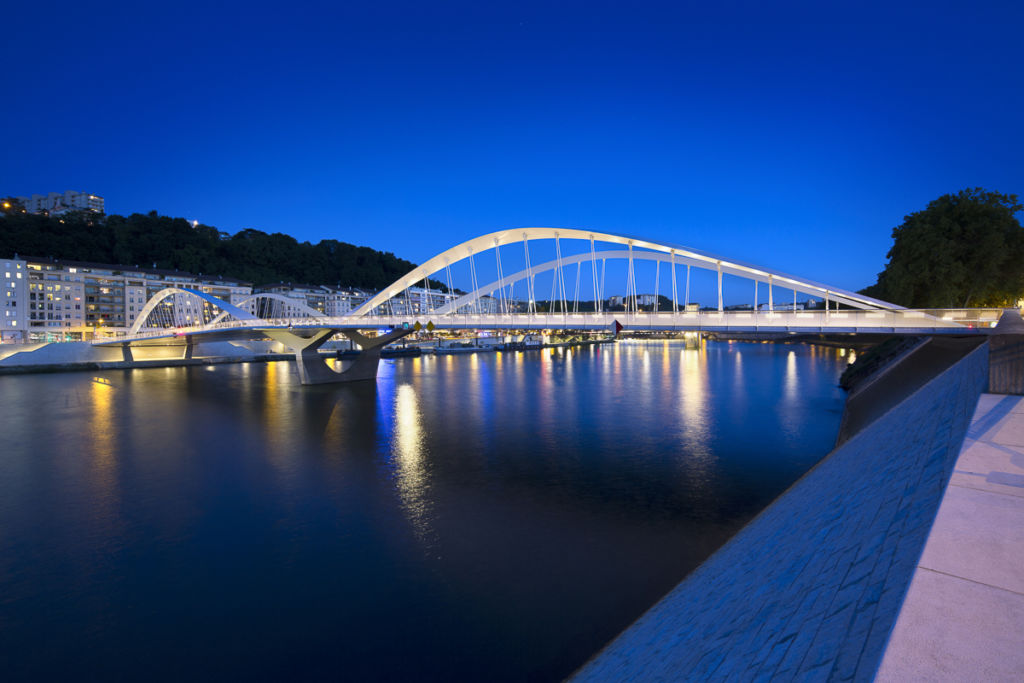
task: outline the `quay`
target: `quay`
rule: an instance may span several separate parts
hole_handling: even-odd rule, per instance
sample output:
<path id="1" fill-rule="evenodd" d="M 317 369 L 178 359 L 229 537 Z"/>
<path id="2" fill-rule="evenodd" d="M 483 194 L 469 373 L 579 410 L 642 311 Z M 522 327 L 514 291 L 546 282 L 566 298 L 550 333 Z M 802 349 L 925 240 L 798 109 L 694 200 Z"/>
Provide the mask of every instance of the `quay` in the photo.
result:
<path id="1" fill-rule="evenodd" d="M 876 680 L 894 682 L 912 680 L 1005 681 L 1020 680 L 1024 672 L 1024 529 L 1024 397 L 982 394 L 954 469 L 885 652 Z"/>

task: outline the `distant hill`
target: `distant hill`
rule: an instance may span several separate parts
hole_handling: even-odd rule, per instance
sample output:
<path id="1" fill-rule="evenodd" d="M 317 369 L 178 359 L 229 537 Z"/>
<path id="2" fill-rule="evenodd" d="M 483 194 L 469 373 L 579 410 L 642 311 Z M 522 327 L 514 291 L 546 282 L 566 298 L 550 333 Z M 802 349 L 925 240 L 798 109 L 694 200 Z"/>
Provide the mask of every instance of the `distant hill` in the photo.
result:
<path id="1" fill-rule="evenodd" d="M 109 215 L 98 220 L 95 215 L 81 212 L 55 217 L 21 213 L 0 214 L 0 256 L 24 255 L 188 271 L 197 274 L 229 276 L 256 284 L 287 282 L 349 286 L 380 290 L 417 266 L 393 254 L 334 240 L 323 240 L 315 244 L 300 242 L 288 235 L 248 229 L 229 235 L 204 224 L 193 225 L 185 219 L 162 216 L 153 211 L 147 214 Z M 431 280 L 431 288 L 445 291 L 442 283 Z"/>

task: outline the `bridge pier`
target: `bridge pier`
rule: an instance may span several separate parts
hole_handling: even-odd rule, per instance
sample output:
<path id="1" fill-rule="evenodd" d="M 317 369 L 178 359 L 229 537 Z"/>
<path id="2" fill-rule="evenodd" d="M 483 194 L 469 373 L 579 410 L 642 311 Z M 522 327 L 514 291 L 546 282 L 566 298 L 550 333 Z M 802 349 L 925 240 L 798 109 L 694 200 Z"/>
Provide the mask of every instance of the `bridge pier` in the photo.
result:
<path id="1" fill-rule="evenodd" d="M 194 348 L 195 345 L 193 341 L 192 337 L 186 337 L 186 344 L 184 348 L 183 353 L 182 359 L 186 360 L 190 360 L 193 358 Z"/>
<path id="2" fill-rule="evenodd" d="M 134 359 L 130 343 L 122 343 L 121 346 L 122 354 L 122 358 L 124 362 L 134 362 Z"/>
<path id="3" fill-rule="evenodd" d="M 295 353 L 296 365 L 301 383 L 305 385 L 354 381 L 376 379 L 381 352 L 386 345 L 413 332 L 413 329 L 396 329 L 388 334 L 373 338 L 367 337 L 355 330 L 341 329 L 313 329 L 311 337 L 302 337 L 289 330 L 266 330 L 267 336 L 283 344 Z M 354 360 L 350 366 L 341 372 L 334 371 L 319 354 L 319 348 L 337 332 L 340 332 L 361 347 L 362 351 Z"/>
<path id="4" fill-rule="evenodd" d="M 989 339 L 990 356 L 989 363 L 989 384 L 986 392 L 997 394 L 1024 395 L 1024 321 L 1018 309 L 1007 309 L 1001 316 Z"/>

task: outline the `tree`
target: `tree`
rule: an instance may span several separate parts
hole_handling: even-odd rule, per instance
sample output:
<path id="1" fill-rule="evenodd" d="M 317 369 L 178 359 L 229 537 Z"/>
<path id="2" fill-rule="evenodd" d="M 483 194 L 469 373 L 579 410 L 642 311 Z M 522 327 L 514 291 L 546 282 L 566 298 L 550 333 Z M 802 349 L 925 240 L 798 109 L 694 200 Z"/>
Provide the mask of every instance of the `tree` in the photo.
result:
<path id="1" fill-rule="evenodd" d="M 902 224 L 893 229 L 894 244 L 887 255 L 888 262 L 875 285 L 863 290 L 865 294 L 911 308 L 950 308 L 991 305 L 1011 305 L 1024 295 L 1024 230 L 1015 215 L 1024 209 L 1015 196 L 975 188 L 941 196 L 928 204 L 926 209 L 907 215 Z"/>

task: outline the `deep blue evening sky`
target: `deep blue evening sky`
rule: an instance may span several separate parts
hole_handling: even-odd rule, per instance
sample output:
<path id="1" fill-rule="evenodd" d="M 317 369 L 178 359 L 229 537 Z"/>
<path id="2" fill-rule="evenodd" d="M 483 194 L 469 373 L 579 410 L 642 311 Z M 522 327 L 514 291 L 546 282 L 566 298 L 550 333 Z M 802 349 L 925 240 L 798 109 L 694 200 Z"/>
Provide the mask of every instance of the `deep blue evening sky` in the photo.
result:
<path id="1" fill-rule="evenodd" d="M 0 56 L 6 78 L 0 195 L 77 189 L 102 194 L 111 214 L 155 210 L 198 220 L 231 232 L 250 227 L 315 241 L 328 237 L 385 249 L 416 262 L 471 236 L 513 226 L 542 225 L 590 228 L 664 239 L 850 288 L 865 287 L 883 266 L 892 228 L 936 196 L 971 186 L 1024 194 L 1024 74 L 1023 3 L 806 3 L 659 3 L 387 2 L 354 3 L 27 3 L 6 9 Z"/>

